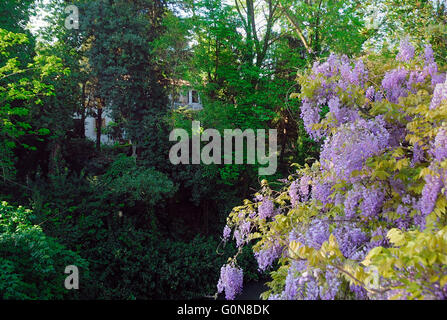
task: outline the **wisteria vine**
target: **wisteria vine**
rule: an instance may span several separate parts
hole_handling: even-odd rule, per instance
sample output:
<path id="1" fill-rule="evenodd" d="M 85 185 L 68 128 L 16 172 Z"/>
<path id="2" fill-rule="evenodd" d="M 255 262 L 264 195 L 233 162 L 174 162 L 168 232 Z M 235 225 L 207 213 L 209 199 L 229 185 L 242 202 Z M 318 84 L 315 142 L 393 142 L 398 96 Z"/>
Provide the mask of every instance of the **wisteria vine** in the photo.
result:
<path id="1" fill-rule="evenodd" d="M 344 56 L 331 55 L 326 61 L 315 63 L 309 72 L 300 77 L 301 117 L 308 134 L 322 143 L 319 161 L 303 166 L 287 179 L 281 188 L 273 188 L 265 181 L 253 200 L 245 200 L 243 205 L 233 209 L 223 233 L 223 241 L 229 241 L 233 236 L 239 249 L 251 241 L 255 241 L 254 252 L 260 271 L 271 271 L 272 280 L 269 284 L 270 290 L 261 295 L 265 299 L 368 299 L 408 298 L 447 299 L 447 122 L 447 86 L 446 75 L 440 71 L 434 59 L 433 49 L 427 45 L 419 55 L 408 39 L 404 39 L 395 60 L 389 60 L 372 54 L 353 61 Z M 233 299 L 242 289 L 242 271 L 237 265 L 237 254 L 222 269 L 217 292 L 225 292 L 227 299 Z"/>

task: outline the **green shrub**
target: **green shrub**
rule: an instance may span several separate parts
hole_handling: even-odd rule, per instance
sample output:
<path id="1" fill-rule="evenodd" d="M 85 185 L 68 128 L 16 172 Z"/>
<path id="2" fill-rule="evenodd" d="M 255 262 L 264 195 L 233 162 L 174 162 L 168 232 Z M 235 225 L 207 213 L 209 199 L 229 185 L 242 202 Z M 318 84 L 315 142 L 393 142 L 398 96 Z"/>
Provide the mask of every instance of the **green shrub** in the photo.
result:
<path id="1" fill-rule="evenodd" d="M 68 299 L 77 297 L 78 292 L 65 289 L 64 282 L 67 275 L 63 273 L 67 265 L 76 265 L 80 271 L 81 282 L 84 277 L 88 279 L 88 263 L 77 254 L 67 249 L 53 238 L 46 236 L 40 227 L 31 224 L 32 211 L 21 207 L 15 208 L 9 205 L 3 201 L 0 206 L 0 299 Z"/>

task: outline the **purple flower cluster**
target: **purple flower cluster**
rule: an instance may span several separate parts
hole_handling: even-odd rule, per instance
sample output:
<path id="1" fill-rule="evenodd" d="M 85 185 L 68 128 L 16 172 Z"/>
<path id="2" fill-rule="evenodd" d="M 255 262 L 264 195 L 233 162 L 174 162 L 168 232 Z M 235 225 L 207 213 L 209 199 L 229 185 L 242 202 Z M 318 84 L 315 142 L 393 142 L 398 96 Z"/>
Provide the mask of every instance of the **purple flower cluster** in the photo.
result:
<path id="1" fill-rule="evenodd" d="M 382 86 L 386 93 L 386 97 L 390 102 L 394 103 L 398 103 L 400 97 L 407 97 L 408 93 L 406 82 L 408 74 L 407 70 L 403 68 L 398 68 L 387 72 L 384 77 L 382 81 Z"/>
<path id="2" fill-rule="evenodd" d="M 338 124 L 350 123 L 355 121 L 355 120 L 359 119 L 359 116 L 357 111 L 349 108 L 343 107 L 342 106 L 339 97 L 335 97 L 331 99 L 328 102 L 329 111 L 337 121 Z"/>
<path id="3" fill-rule="evenodd" d="M 321 201 L 323 205 L 330 203 L 330 198 L 329 198 L 332 193 L 332 185 L 328 183 L 322 183 L 324 182 L 316 181 L 312 186 L 312 199 L 314 200 Z"/>
<path id="4" fill-rule="evenodd" d="M 353 189 L 349 190 L 347 194 L 344 203 L 345 215 L 347 219 L 351 219 L 355 217 L 359 203 L 360 200 L 362 196 L 362 190 L 354 185 Z"/>
<path id="5" fill-rule="evenodd" d="M 231 228 L 227 225 L 225 225 L 223 232 L 223 237 L 224 241 L 228 241 L 230 237 L 231 233 Z"/>
<path id="6" fill-rule="evenodd" d="M 370 100 L 370 101 L 374 101 L 376 93 L 374 87 L 372 86 L 370 86 L 367 90 L 365 94 L 366 98 Z"/>
<path id="7" fill-rule="evenodd" d="M 278 244 L 279 243 L 269 244 L 266 248 L 261 249 L 261 250 L 254 253 L 255 259 L 257 260 L 259 268 L 260 271 L 264 271 L 269 267 L 271 266 L 274 261 L 280 257 L 281 257 L 284 247 Z"/>
<path id="8" fill-rule="evenodd" d="M 297 229 L 292 230 L 289 235 L 289 241 L 297 241 L 306 246 L 316 248 L 314 249 L 319 249 L 323 243 L 329 239 L 330 234 L 329 229 L 329 225 L 327 222 L 320 219 L 314 219 L 307 227 L 305 230 Z"/>
<path id="9" fill-rule="evenodd" d="M 412 166 L 413 166 L 425 160 L 425 155 L 424 150 L 421 145 L 420 143 L 415 143 L 414 148 L 413 146 L 413 151 Z"/>
<path id="10" fill-rule="evenodd" d="M 308 200 L 309 196 L 309 188 L 312 182 L 310 177 L 306 175 L 304 175 L 298 180 L 296 180 L 291 183 L 289 190 L 289 195 L 291 199 L 292 207 L 296 207 L 299 202 L 303 202 Z"/>
<path id="11" fill-rule="evenodd" d="M 313 276 L 307 268 L 305 261 L 293 261 L 291 266 L 289 268 L 285 283 L 285 287 L 283 292 L 278 296 L 280 299 L 287 300 L 296 300 L 300 299 L 305 300 L 316 300 L 320 298 L 320 287 L 317 278 Z"/>
<path id="12" fill-rule="evenodd" d="M 314 130 L 313 127 L 316 124 L 320 122 L 320 117 L 319 110 L 315 105 L 314 107 L 313 102 L 307 99 L 303 99 L 303 102 L 301 108 L 301 117 L 303 121 L 304 125 L 305 128 L 307 132 L 313 139 L 317 140 L 321 139 L 323 135 L 321 131 L 319 130 Z"/>
<path id="13" fill-rule="evenodd" d="M 368 238 L 366 235 L 361 229 L 362 228 L 357 227 L 352 223 L 348 223 L 350 224 L 345 224 L 335 229 L 333 233 L 337 241 L 340 250 L 345 257 L 351 260 L 353 257 L 363 244 L 364 245 L 368 240 Z"/>
<path id="14" fill-rule="evenodd" d="M 296 180 L 292 182 L 289 189 L 289 195 L 291 199 L 292 206 L 295 207 L 296 207 L 300 200 L 299 191 L 299 182 L 300 181 Z"/>
<path id="15" fill-rule="evenodd" d="M 247 238 L 250 232 L 251 223 L 248 221 L 242 221 L 242 222 L 238 228 L 234 231 L 234 236 L 236 240 L 237 247 L 241 247 L 243 245 L 247 242 Z"/>
<path id="16" fill-rule="evenodd" d="M 360 205 L 360 209 L 363 217 L 371 218 L 375 217 L 379 214 L 382 207 L 383 201 L 384 203 L 385 196 L 384 192 L 378 188 L 364 188 L 362 193 L 363 197 L 363 200 Z"/>
<path id="17" fill-rule="evenodd" d="M 354 123 L 340 127 L 336 133 L 325 141 L 320 157 L 320 161 L 325 170 L 333 170 L 337 178 L 353 182 L 357 181 L 361 177 L 351 178 L 352 171 L 361 171 L 366 160 L 373 155 L 377 155 L 385 149 L 388 145 L 390 136 L 385 127 L 385 124 L 382 118 L 376 117 L 375 119 L 369 120 L 360 119 Z"/>
<path id="18" fill-rule="evenodd" d="M 428 65 L 434 63 L 435 63 L 434 52 L 431 46 L 432 45 L 426 45 L 424 49 L 424 60 L 426 65 Z"/>
<path id="19" fill-rule="evenodd" d="M 300 180 L 299 191 L 303 201 L 307 201 L 308 200 L 309 192 L 309 187 L 311 183 L 311 179 L 309 176 L 305 175 L 303 176 L 302 176 Z"/>
<path id="20" fill-rule="evenodd" d="M 407 63 L 414 59 L 415 52 L 415 48 L 411 44 L 409 41 L 408 37 L 400 41 L 400 46 L 398 56 L 397 54 L 396 59 L 400 61 L 407 62 Z"/>
<path id="21" fill-rule="evenodd" d="M 270 200 L 268 198 L 264 198 L 261 204 L 259 205 L 258 210 L 258 214 L 261 219 L 266 219 L 274 216 L 274 203 Z"/>
<path id="22" fill-rule="evenodd" d="M 366 300 L 367 298 L 367 292 L 363 287 L 356 285 L 350 285 L 350 291 L 354 293 L 357 300 Z"/>
<path id="23" fill-rule="evenodd" d="M 435 140 L 433 144 L 432 151 L 433 156 L 437 161 L 441 162 L 446 159 L 447 159 L 447 129 L 443 128 L 441 128 L 438 132 L 435 138 Z"/>
<path id="24" fill-rule="evenodd" d="M 424 176 L 425 183 L 419 205 L 420 210 L 423 216 L 430 214 L 433 210 L 435 206 L 438 196 L 441 190 L 443 183 L 441 175 L 429 175 Z"/>
<path id="25" fill-rule="evenodd" d="M 328 105 L 330 112 L 337 121 L 336 125 L 352 122 L 359 118 L 358 111 L 354 106 L 346 106 L 341 103 L 338 96 L 340 89 L 345 92 L 352 93 L 351 86 L 357 86 L 364 87 L 368 79 L 368 71 L 365 66 L 363 61 L 358 59 L 353 66 L 347 56 L 338 56 L 332 54 L 326 62 L 320 63 L 316 62 L 312 69 L 311 79 L 319 79 L 320 83 L 320 87 L 315 92 L 312 98 L 307 97 L 303 99 L 301 110 L 301 114 L 306 130 L 310 136 L 316 140 L 320 139 L 327 134 L 320 129 L 314 129 L 314 125 L 321 121 L 320 112 L 322 107 Z"/>
<path id="26" fill-rule="evenodd" d="M 424 70 L 423 70 L 426 75 L 430 75 L 432 81 L 431 81 L 433 86 L 435 86 L 444 82 L 445 80 L 445 74 L 439 74 L 438 66 L 436 62 L 435 62 L 433 49 L 430 45 L 426 45 L 424 52 L 424 60 L 425 64 L 424 66 Z"/>
<path id="27" fill-rule="evenodd" d="M 325 287 L 321 286 L 320 287 L 320 295 L 322 300 L 334 300 L 339 290 L 339 287 L 341 283 L 340 278 L 339 272 L 338 272 L 333 268 L 329 267 L 325 274 L 325 281 L 326 285 Z"/>
<path id="28" fill-rule="evenodd" d="M 446 100 L 447 98 L 447 83 L 439 83 L 441 84 L 437 84 L 435 88 L 430 106 L 430 109 L 434 109 L 438 107 L 441 103 L 441 102 Z"/>
<path id="29" fill-rule="evenodd" d="M 238 294 L 242 291 L 243 281 L 243 273 L 242 269 L 233 266 L 229 264 L 222 266 L 220 274 L 220 278 L 218 282 L 217 288 L 219 293 L 225 292 L 225 296 L 227 300 L 234 300 L 237 294 Z"/>
<path id="30" fill-rule="evenodd" d="M 378 228 L 372 232 L 370 242 L 366 244 L 366 249 L 369 250 L 374 249 L 372 248 L 380 246 L 383 247 L 389 247 L 389 242 L 387 236 L 388 231 L 386 228 L 380 227 Z"/>

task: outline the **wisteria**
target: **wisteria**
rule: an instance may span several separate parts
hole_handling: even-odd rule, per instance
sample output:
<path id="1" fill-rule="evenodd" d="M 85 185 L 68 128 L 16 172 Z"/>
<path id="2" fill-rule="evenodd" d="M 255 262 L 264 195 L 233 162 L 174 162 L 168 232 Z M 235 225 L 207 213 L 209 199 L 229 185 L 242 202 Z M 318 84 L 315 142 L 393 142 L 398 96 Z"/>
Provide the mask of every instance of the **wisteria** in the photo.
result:
<path id="1" fill-rule="evenodd" d="M 386 73 L 384 78 L 382 81 L 382 86 L 386 93 L 386 99 L 393 103 L 398 103 L 400 97 L 404 97 L 408 95 L 408 90 L 406 84 L 407 77 L 409 72 L 404 68 L 400 68 L 396 69 L 390 71 Z"/>
<path id="2" fill-rule="evenodd" d="M 299 181 L 296 180 L 292 182 L 292 183 L 289 190 L 289 194 L 291 199 L 291 202 L 294 207 L 299 203 L 300 196 L 299 195 Z"/>
<path id="3" fill-rule="evenodd" d="M 364 188 L 363 193 L 362 191 L 363 200 L 360 205 L 360 209 L 363 216 L 367 218 L 371 218 L 377 216 L 380 212 L 383 203 L 385 198 L 385 195 L 383 191 L 376 187 L 371 188 Z"/>
<path id="4" fill-rule="evenodd" d="M 354 123 L 340 127 L 338 131 L 331 137 L 327 139 L 322 149 L 320 158 L 323 166 L 326 170 L 334 170 L 337 179 L 357 180 L 351 176 L 352 172 L 362 170 L 365 160 L 371 156 L 379 153 L 388 146 L 389 134 L 384 125 L 383 119 L 379 118 L 367 121 L 360 119 Z"/>
<path id="5" fill-rule="evenodd" d="M 223 233 L 223 239 L 226 241 L 228 241 L 230 237 L 231 233 L 231 229 L 227 224 L 224 228 Z"/>
<path id="6" fill-rule="evenodd" d="M 264 199 L 259 207 L 259 211 L 258 213 L 260 218 L 262 219 L 266 219 L 273 216 L 274 214 L 274 204 L 271 200 L 267 199 Z"/>
<path id="7" fill-rule="evenodd" d="M 411 44 L 409 41 L 408 37 L 404 39 L 400 42 L 400 44 L 399 53 L 396 58 L 398 60 L 406 62 L 410 62 L 414 57 L 415 53 L 415 48 Z"/>
<path id="8" fill-rule="evenodd" d="M 447 129 L 443 128 L 441 129 L 440 129 L 435 138 L 433 145 L 433 150 L 432 152 L 435 159 L 440 162 L 446 159 L 447 157 Z"/>
<path id="9" fill-rule="evenodd" d="M 267 248 L 261 250 L 254 253 L 254 255 L 258 263 L 259 269 L 259 270 L 264 271 L 269 267 L 273 264 L 272 263 L 282 255 L 284 248 L 283 246 L 277 243 L 272 243 L 274 244 L 270 244 Z"/>
<path id="10" fill-rule="evenodd" d="M 225 292 L 225 296 L 227 300 L 232 300 L 241 292 L 243 284 L 243 273 L 242 269 L 233 266 L 228 264 L 221 268 L 220 277 L 217 287 L 219 293 Z"/>
<path id="11" fill-rule="evenodd" d="M 435 206 L 436 201 L 443 185 L 441 177 L 439 174 L 435 173 L 436 174 L 425 176 L 425 184 L 420 202 L 420 208 L 421 212 L 424 216 L 430 214 L 433 210 Z"/>
<path id="12" fill-rule="evenodd" d="M 352 61 L 345 56 L 331 55 L 326 61 L 314 63 L 310 73 L 300 78 L 301 92 L 301 118 L 310 137 L 322 144 L 319 160 L 298 170 L 295 174 L 281 181 L 285 187 L 280 191 L 271 189 L 266 182 L 253 203 L 247 203 L 243 210 L 257 210 L 257 216 L 250 216 L 250 226 L 237 211 L 231 214 L 237 246 L 247 243 L 247 230 L 258 232 L 255 237 L 260 239 L 254 253 L 260 271 L 273 270 L 278 263 L 288 272 L 273 279 L 272 289 L 265 298 L 272 299 L 303 300 L 322 299 L 328 300 L 348 297 L 358 299 L 386 299 L 397 296 L 402 299 L 419 295 L 441 299 L 445 298 L 446 284 L 427 275 L 447 273 L 446 265 L 433 258 L 441 255 L 434 253 L 428 265 L 416 272 L 413 268 L 401 268 L 403 261 L 421 261 L 408 238 L 419 241 L 424 250 L 434 250 L 431 244 L 447 240 L 447 230 L 440 215 L 445 214 L 447 198 L 447 128 L 443 119 L 447 118 L 447 87 L 446 76 L 438 69 L 431 46 L 416 49 L 407 38 L 400 42 L 399 53 L 393 63 L 379 65 L 371 69 L 364 58 Z M 395 264 L 383 265 L 380 255 L 396 260 Z M 414 283 L 411 287 L 399 281 L 405 276 Z M 380 282 L 384 289 L 378 290 L 373 281 Z M 399 260 L 401 255 L 407 255 L 404 260 Z M 376 270 L 387 267 L 387 271 Z"/>

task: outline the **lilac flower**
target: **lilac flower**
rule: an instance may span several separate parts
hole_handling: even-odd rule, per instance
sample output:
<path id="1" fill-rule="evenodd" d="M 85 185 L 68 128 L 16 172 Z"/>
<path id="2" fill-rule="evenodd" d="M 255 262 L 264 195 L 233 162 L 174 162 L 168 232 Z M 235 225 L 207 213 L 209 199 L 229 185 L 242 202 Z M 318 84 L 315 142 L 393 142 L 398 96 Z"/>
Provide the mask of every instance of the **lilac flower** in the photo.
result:
<path id="1" fill-rule="evenodd" d="M 377 117 L 375 120 L 367 120 L 361 119 L 354 123 L 340 127 L 338 131 L 324 143 L 320 157 L 320 161 L 324 169 L 328 170 L 333 170 L 338 179 L 354 182 L 361 177 L 351 178 L 352 171 L 361 171 L 366 160 L 373 155 L 377 155 L 388 146 L 390 136 L 388 132 L 385 128 L 385 123 L 382 118 Z"/>
<path id="2" fill-rule="evenodd" d="M 320 122 L 320 116 L 319 111 L 317 107 L 313 105 L 313 103 L 306 99 L 304 99 L 301 108 L 301 117 L 303 120 L 304 126 L 307 132 L 310 136 L 316 140 L 317 140 L 321 139 L 322 135 L 321 131 L 313 129 L 314 124 L 316 124 Z"/>
<path id="3" fill-rule="evenodd" d="M 284 299 L 289 300 L 294 300 L 302 298 L 304 294 L 304 287 L 302 283 L 301 275 L 304 270 L 306 270 L 306 262 L 302 260 L 298 261 L 293 261 L 289 268 L 285 283 L 285 287 L 283 293 Z"/>
<path id="4" fill-rule="evenodd" d="M 426 64 L 430 64 L 435 62 L 434 56 L 434 52 L 431 45 L 426 45 L 424 51 L 424 60 Z"/>
<path id="5" fill-rule="evenodd" d="M 318 219 L 315 219 L 311 224 L 307 232 L 307 243 L 308 245 L 313 247 L 319 249 L 324 242 L 328 240 L 330 235 L 328 223 L 322 221 Z"/>
<path id="6" fill-rule="evenodd" d="M 335 229 L 333 233 L 337 241 L 339 248 L 342 253 L 346 258 L 351 259 L 359 249 L 368 239 L 365 233 L 361 229 L 357 227 L 353 224 L 346 224 Z"/>
<path id="7" fill-rule="evenodd" d="M 312 197 L 314 200 L 321 201 L 324 206 L 330 202 L 329 196 L 332 194 L 331 187 L 332 187 L 329 183 L 325 183 L 315 182 L 312 188 Z"/>
<path id="8" fill-rule="evenodd" d="M 375 90 L 373 86 L 370 86 L 367 90 L 365 94 L 366 98 L 370 100 L 370 101 L 374 101 L 375 94 Z"/>
<path id="9" fill-rule="evenodd" d="M 402 68 L 398 68 L 400 69 L 395 69 L 387 72 L 384 77 L 382 81 L 382 86 L 385 90 L 387 96 L 386 96 L 389 101 L 393 103 L 398 103 L 399 97 L 407 97 L 407 91 L 403 86 L 406 81 L 407 75 L 408 75 L 408 71 Z"/>
<path id="10" fill-rule="evenodd" d="M 424 150 L 420 144 L 416 142 L 413 148 L 413 152 L 412 165 L 413 166 L 425 160 L 425 157 Z"/>
<path id="11" fill-rule="evenodd" d="M 407 82 L 407 89 L 411 91 L 412 93 L 416 93 L 417 91 L 415 87 L 416 84 L 425 82 L 426 74 L 425 72 L 417 71 L 411 71 L 409 75 L 409 78 Z"/>
<path id="12" fill-rule="evenodd" d="M 358 85 L 363 87 L 364 84 L 368 78 L 368 72 L 364 64 L 363 60 L 359 59 L 358 59 L 355 64 L 354 68 L 351 74 L 351 78 L 350 79 L 352 84 Z"/>
<path id="13" fill-rule="evenodd" d="M 299 277 L 296 277 L 291 270 L 293 268 L 289 268 L 289 271 L 286 278 L 285 283 L 285 288 L 283 293 L 285 301 L 286 300 L 295 300 L 299 297 L 302 290 L 302 286 L 299 285 Z"/>
<path id="14" fill-rule="evenodd" d="M 389 247 L 389 242 L 387 236 L 386 238 L 388 230 L 382 227 L 380 227 L 378 228 L 372 232 L 370 242 L 366 245 L 366 249 L 369 250 L 373 249 L 375 247 L 380 247 L 378 246 L 385 247 Z"/>
<path id="15" fill-rule="evenodd" d="M 423 216 L 430 214 L 433 210 L 435 206 L 438 195 L 441 190 L 442 186 L 442 178 L 438 175 L 431 175 L 429 174 L 424 177 L 425 183 L 424 187 L 422 191 L 422 196 L 420 200 L 419 207 Z"/>
<path id="16" fill-rule="evenodd" d="M 434 157 L 437 161 L 441 162 L 447 158 L 447 130 L 443 128 L 438 131 L 438 132 L 435 138 L 435 140 L 433 144 L 432 153 Z"/>
<path id="17" fill-rule="evenodd" d="M 329 267 L 325 274 L 325 277 L 327 288 L 322 288 L 324 287 L 320 286 L 320 295 L 322 300 L 334 300 L 338 292 L 341 282 L 339 277 L 339 273 L 334 269 L 330 267 Z"/>
<path id="18" fill-rule="evenodd" d="M 385 198 L 383 191 L 377 188 L 373 188 L 367 189 L 365 188 L 362 193 L 363 197 L 363 200 L 360 205 L 360 209 L 362 213 L 362 215 L 369 218 L 377 216 L 379 213 Z"/>
<path id="19" fill-rule="evenodd" d="M 435 294 L 435 298 L 439 300 L 447 300 L 447 284 L 445 284 L 442 288 L 439 283 L 434 283 L 432 289 L 433 290 Z"/>
<path id="20" fill-rule="evenodd" d="M 303 176 L 302 176 L 300 180 L 299 191 L 303 199 L 303 201 L 307 201 L 308 200 L 309 190 L 309 186 L 311 182 L 311 178 L 309 176 L 305 175 Z"/>
<path id="21" fill-rule="evenodd" d="M 259 269 L 260 271 L 264 271 L 269 267 L 271 266 L 273 262 L 281 256 L 284 248 L 280 245 L 276 243 L 268 246 L 268 247 L 254 253 L 256 259 L 258 263 Z"/>
<path id="22" fill-rule="evenodd" d="M 435 88 L 430 106 L 430 108 L 431 110 L 436 108 L 440 105 L 442 101 L 447 99 L 447 84 L 445 83 L 441 83 L 443 84 L 437 84 Z"/>
<path id="23" fill-rule="evenodd" d="M 380 91 L 376 91 L 374 98 L 374 101 L 381 102 L 383 99 L 383 95 Z"/>
<path id="24" fill-rule="evenodd" d="M 409 63 L 414 57 L 415 53 L 415 49 L 410 43 L 408 38 L 406 38 L 402 40 L 401 39 L 399 53 L 396 58 L 397 60 Z"/>
<path id="25" fill-rule="evenodd" d="M 239 230 L 241 229 L 236 229 L 234 232 L 234 237 L 236 240 L 236 244 L 238 248 L 244 245 L 246 238 L 245 240 L 245 235 Z"/>
<path id="26" fill-rule="evenodd" d="M 224 228 L 223 233 L 223 237 L 224 241 L 228 241 L 231 234 L 231 229 L 227 224 Z"/>
<path id="27" fill-rule="evenodd" d="M 359 201 L 361 198 L 362 194 L 361 190 L 355 187 L 353 189 L 348 192 L 344 203 L 345 210 L 345 214 L 347 219 L 351 219 L 355 217 L 357 206 L 358 208 Z"/>
<path id="28" fill-rule="evenodd" d="M 243 279 L 243 273 L 242 269 L 240 269 L 229 264 L 222 266 L 220 276 L 217 287 L 218 289 L 218 293 L 225 291 L 225 296 L 227 300 L 234 300 L 237 294 L 238 294 L 242 291 Z"/>
<path id="29" fill-rule="evenodd" d="M 317 279 L 315 279 L 315 278 L 311 276 L 307 278 L 305 289 L 305 293 L 304 300 L 318 300 L 320 295 L 320 290 Z"/>
<path id="30" fill-rule="evenodd" d="M 409 215 L 411 209 L 407 206 L 401 204 L 397 207 L 396 212 L 399 216 L 394 222 L 397 228 L 401 230 L 407 230 L 411 224 L 411 220 L 412 220 Z"/>
<path id="31" fill-rule="evenodd" d="M 271 200 L 264 198 L 264 199 L 261 204 L 258 208 L 258 213 L 260 218 L 262 219 L 266 219 L 273 216 L 274 214 L 274 204 Z"/>
<path id="32" fill-rule="evenodd" d="M 337 120 L 338 124 L 349 123 L 353 122 L 359 118 L 358 113 L 358 112 L 352 109 L 344 107 L 341 107 L 340 101 L 338 97 L 333 97 L 335 98 L 330 99 L 328 103 L 329 110 L 336 120 Z"/>
<path id="33" fill-rule="evenodd" d="M 322 63 L 315 62 L 312 69 L 314 75 L 315 74 L 321 74 L 328 78 L 333 76 L 337 74 L 340 63 L 339 58 L 336 54 L 331 54 L 327 60 L 326 62 Z"/>
<path id="34" fill-rule="evenodd" d="M 292 206 L 295 207 L 296 207 L 299 201 L 299 189 L 298 191 L 299 185 L 299 181 L 296 180 L 291 183 L 289 190 L 289 195 L 291 199 Z"/>
<path id="35" fill-rule="evenodd" d="M 352 293 L 353 292 L 358 300 L 366 300 L 367 298 L 367 292 L 363 287 L 355 285 L 350 285 L 350 289 Z"/>
<path id="36" fill-rule="evenodd" d="M 447 170 L 444 170 L 442 173 L 442 177 L 444 188 L 444 195 L 447 200 Z"/>

